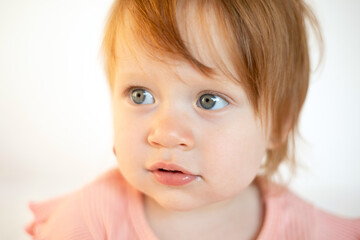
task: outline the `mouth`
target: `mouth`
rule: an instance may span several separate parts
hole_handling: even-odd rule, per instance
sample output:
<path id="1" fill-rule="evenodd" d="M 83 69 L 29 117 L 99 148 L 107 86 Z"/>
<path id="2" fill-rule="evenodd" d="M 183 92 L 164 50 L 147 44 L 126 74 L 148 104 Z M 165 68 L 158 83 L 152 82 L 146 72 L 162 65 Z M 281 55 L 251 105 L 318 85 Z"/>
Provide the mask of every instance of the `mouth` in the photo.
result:
<path id="1" fill-rule="evenodd" d="M 199 177 L 198 175 L 193 174 L 185 169 L 175 164 L 168 164 L 160 162 L 153 165 L 149 169 L 153 176 L 155 180 L 161 184 L 169 186 L 181 186 L 187 184 L 191 182 Z"/>
<path id="2" fill-rule="evenodd" d="M 195 175 L 195 174 L 176 164 L 170 163 L 159 162 L 154 164 L 148 169 L 151 171 L 157 171 L 175 173 L 180 173 L 190 175 Z"/>
<path id="3" fill-rule="evenodd" d="M 178 173 L 184 173 L 182 171 L 176 170 L 169 170 L 161 168 L 160 168 L 157 170 L 163 172 Z"/>

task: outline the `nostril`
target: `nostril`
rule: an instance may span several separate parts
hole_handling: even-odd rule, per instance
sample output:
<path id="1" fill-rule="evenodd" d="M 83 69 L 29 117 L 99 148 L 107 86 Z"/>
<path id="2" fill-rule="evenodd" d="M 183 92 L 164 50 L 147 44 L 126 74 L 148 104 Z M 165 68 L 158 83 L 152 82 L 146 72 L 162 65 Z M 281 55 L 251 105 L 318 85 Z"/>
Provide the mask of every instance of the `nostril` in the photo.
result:
<path id="1" fill-rule="evenodd" d="M 150 142 L 155 146 L 160 147 L 162 145 L 158 143 L 153 141 L 154 142 Z"/>

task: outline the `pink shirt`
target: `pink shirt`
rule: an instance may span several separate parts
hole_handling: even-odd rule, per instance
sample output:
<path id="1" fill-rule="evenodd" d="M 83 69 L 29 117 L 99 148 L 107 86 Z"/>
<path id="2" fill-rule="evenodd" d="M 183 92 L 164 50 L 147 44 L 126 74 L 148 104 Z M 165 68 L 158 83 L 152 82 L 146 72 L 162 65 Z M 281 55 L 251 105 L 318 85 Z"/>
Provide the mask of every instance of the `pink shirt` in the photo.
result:
<path id="1" fill-rule="evenodd" d="M 74 240 L 98 239 L 121 240 L 130 239 L 153 240 L 157 239 L 147 222 L 144 213 L 142 201 L 142 195 L 128 184 L 117 169 L 113 169 L 90 184 L 70 194 L 42 203 L 30 204 L 30 208 L 35 216 L 34 221 L 25 230 L 35 239 L 65 240 L 69 239 Z M 275 239 L 279 240 L 314 239 L 318 240 L 341 239 L 353 240 L 360 239 L 360 219 L 353 220 L 340 218 L 329 214 L 315 208 L 288 190 L 275 184 L 267 184 L 259 178 L 259 184 L 265 205 L 265 219 L 257 240 Z"/>

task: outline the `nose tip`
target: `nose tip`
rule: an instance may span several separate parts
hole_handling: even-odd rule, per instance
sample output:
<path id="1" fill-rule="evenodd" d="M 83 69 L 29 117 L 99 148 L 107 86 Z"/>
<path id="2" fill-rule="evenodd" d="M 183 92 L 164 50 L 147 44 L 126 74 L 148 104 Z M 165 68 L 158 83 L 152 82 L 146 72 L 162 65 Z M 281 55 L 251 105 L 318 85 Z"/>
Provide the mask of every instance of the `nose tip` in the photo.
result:
<path id="1" fill-rule="evenodd" d="M 191 150 L 194 146 L 194 139 L 192 133 L 186 124 L 178 120 L 171 118 L 167 118 L 160 121 L 155 124 L 151 130 L 148 136 L 148 141 L 151 146 L 158 148 L 180 148 L 183 150 Z"/>
<path id="2" fill-rule="evenodd" d="M 166 133 L 162 133 L 156 132 L 154 133 L 149 135 L 148 140 L 149 144 L 154 147 L 161 148 L 169 148 L 169 149 L 173 148 L 177 148 L 177 147 L 182 149 L 187 150 L 191 149 L 193 147 L 193 143 L 188 139 L 181 138 L 180 136 L 174 135 L 176 134 L 170 132 Z"/>

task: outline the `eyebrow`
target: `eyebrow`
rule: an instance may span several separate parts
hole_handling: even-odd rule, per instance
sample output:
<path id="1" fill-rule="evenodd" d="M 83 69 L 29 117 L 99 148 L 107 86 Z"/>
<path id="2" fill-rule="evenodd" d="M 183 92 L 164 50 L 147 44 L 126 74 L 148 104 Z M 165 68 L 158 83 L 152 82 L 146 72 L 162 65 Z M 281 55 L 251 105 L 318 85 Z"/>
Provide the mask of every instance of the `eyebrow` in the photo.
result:
<path id="1" fill-rule="evenodd" d="M 203 73 L 199 70 L 195 68 L 193 68 L 195 74 L 190 74 L 194 77 L 191 78 L 195 80 L 206 81 L 211 82 L 223 87 L 226 86 L 225 88 L 230 90 L 232 84 L 233 85 L 242 85 L 238 82 L 234 82 L 233 80 L 229 79 L 229 77 L 216 71 L 209 75 L 207 75 Z M 117 78 L 118 79 L 119 79 L 135 81 L 146 81 L 150 79 L 155 79 L 149 75 L 146 71 L 129 71 L 125 69 L 124 71 L 119 71 Z M 178 72 L 174 71 L 175 76 L 177 76 L 177 80 L 178 80 L 182 82 L 186 85 L 191 85 L 193 81 L 187 81 L 181 76 L 182 74 Z"/>
<path id="2" fill-rule="evenodd" d="M 119 71 L 118 70 L 117 79 L 125 79 L 138 80 L 145 80 L 149 78 L 149 75 L 144 71 L 140 71 L 138 72 L 134 71 L 130 71 L 124 70 L 126 71 Z"/>

